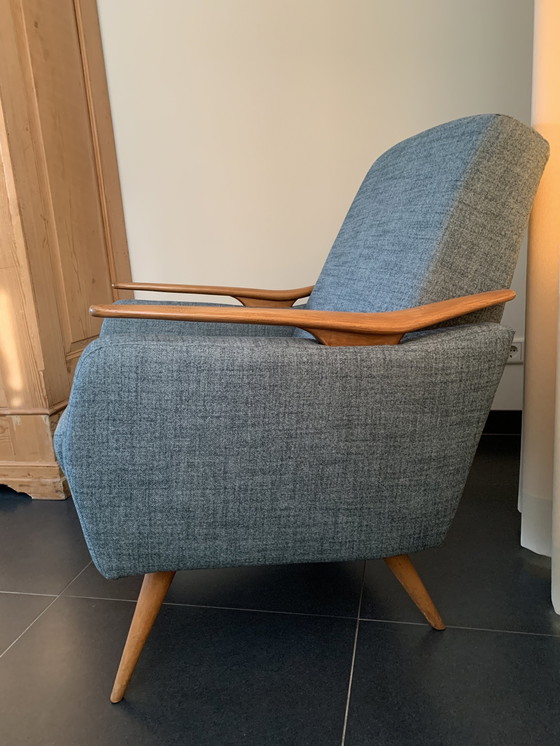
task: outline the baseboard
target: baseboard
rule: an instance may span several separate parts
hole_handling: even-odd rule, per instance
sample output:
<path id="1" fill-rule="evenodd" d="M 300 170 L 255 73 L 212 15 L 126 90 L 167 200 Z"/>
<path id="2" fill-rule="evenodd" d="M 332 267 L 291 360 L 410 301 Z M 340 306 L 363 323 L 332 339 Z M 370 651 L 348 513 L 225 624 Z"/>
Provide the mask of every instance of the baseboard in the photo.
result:
<path id="1" fill-rule="evenodd" d="M 8 487 L 17 492 L 24 493 L 35 499 L 56 500 L 66 499 L 70 495 L 67 483 L 57 463 L 17 462 L 0 461 L 0 484 Z"/>
<path id="2" fill-rule="evenodd" d="M 492 410 L 487 419 L 483 432 L 486 434 L 520 434 L 522 422 L 522 410 Z"/>

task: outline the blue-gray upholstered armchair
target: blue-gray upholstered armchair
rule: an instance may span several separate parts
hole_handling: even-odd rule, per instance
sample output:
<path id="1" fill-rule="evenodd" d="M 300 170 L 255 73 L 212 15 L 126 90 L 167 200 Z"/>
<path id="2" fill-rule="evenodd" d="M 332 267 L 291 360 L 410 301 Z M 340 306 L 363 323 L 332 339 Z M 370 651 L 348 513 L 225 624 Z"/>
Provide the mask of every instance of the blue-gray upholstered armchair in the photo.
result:
<path id="1" fill-rule="evenodd" d="M 121 698 L 176 570 L 231 566 L 383 558 L 436 630 L 445 626 L 407 555 L 443 541 L 457 507 L 471 462 L 509 351 L 513 332 L 499 324 L 510 284 L 534 195 L 549 152 L 546 142 L 529 127 L 502 115 L 479 115 L 444 124 L 398 144 L 377 160 L 364 180 L 314 288 L 287 291 L 181 286 L 130 285 L 126 287 L 228 294 L 240 299 L 245 307 L 130 301 L 91 309 L 105 320 L 100 338 L 83 351 L 69 403 L 56 432 L 56 451 L 70 486 L 93 562 L 106 578 L 142 573 L 145 577 L 111 697 L 115 703 Z M 297 299 L 311 294 L 305 307 L 290 308 Z"/>

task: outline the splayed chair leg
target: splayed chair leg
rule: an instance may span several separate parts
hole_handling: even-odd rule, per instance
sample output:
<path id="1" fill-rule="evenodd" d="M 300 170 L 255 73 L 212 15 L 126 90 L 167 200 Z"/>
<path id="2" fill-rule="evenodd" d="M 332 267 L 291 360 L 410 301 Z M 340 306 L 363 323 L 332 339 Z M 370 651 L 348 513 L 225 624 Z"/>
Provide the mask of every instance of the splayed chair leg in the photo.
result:
<path id="1" fill-rule="evenodd" d="M 122 700 L 141 653 L 175 574 L 173 571 L 161 571 L 145 575 L 117 673 L 110 698 L 111 702 L 116 703 Z"/>
<path id="2" fill-rule="evenodd" d="M 433 628 L 437 630 L 445 630 L 445 625 L 430 596 L 408 555 L 400 555 L 398 556 L 383 558 L 386 564 L 407 592 L 412 600 Z"/>

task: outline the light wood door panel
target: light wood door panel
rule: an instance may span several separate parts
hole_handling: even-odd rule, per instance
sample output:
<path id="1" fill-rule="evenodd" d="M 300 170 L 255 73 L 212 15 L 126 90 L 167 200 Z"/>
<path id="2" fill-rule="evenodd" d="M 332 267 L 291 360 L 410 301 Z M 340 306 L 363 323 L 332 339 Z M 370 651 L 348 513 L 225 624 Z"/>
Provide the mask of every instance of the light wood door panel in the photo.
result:
<path id="1" fill-rule="evenodd" d="M 75 63 L 80 60 L 80 48 L 72 0 L 58 0 L 55 4 L 37 0 L 25 0 L 22 5 L 36 98 L 56 232 L 56 240 L 52 247 L 55 256 L 53 264 L 61 270 L 60 309 L 64 316 L 65 342 L 66 353 L 75 344 L 98 335 L 101 324 L 88 313 L 89 306 L 102 296 L 110 303 L 113 299 L 106 252 L 99 249 L 105 242 L 94 152 L 82 66 Z"/>
<path id="2" fill-rule="evenodd" d="M 68 492 L 53 449 L 53 431 L 68 399 L 74 368 L 85 345 L 99 333 L 100 320 L 89 316 L 89 305 L 132 295 L 129 291 L 113 291 L 112 281 L 130 281 L 130 269 L 102 49 L 95 0 L 0 0 L 0 483 L 39 498 L 60 499 Z"/>

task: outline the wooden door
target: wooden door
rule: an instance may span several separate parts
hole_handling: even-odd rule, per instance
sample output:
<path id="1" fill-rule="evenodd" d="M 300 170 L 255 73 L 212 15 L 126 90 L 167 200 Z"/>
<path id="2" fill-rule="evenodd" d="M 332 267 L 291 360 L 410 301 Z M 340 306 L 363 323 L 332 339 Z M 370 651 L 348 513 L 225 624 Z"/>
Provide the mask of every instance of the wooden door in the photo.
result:
<path id="1" fill-rule="evenodd" d="M 100 322 L 87 313 L 91 303 L 110 302 L 127 294 L 112 289 L 111 282 L 130 279 L 130 269 L 98 20 L 95 0 L 0 0 L 0 263 L 0 483 L 41 498 L 62 498 L 67 491 L 53 451 L 52 432 L 67 402 L 74 368 L 84 347 L 99 334 Z"/>

